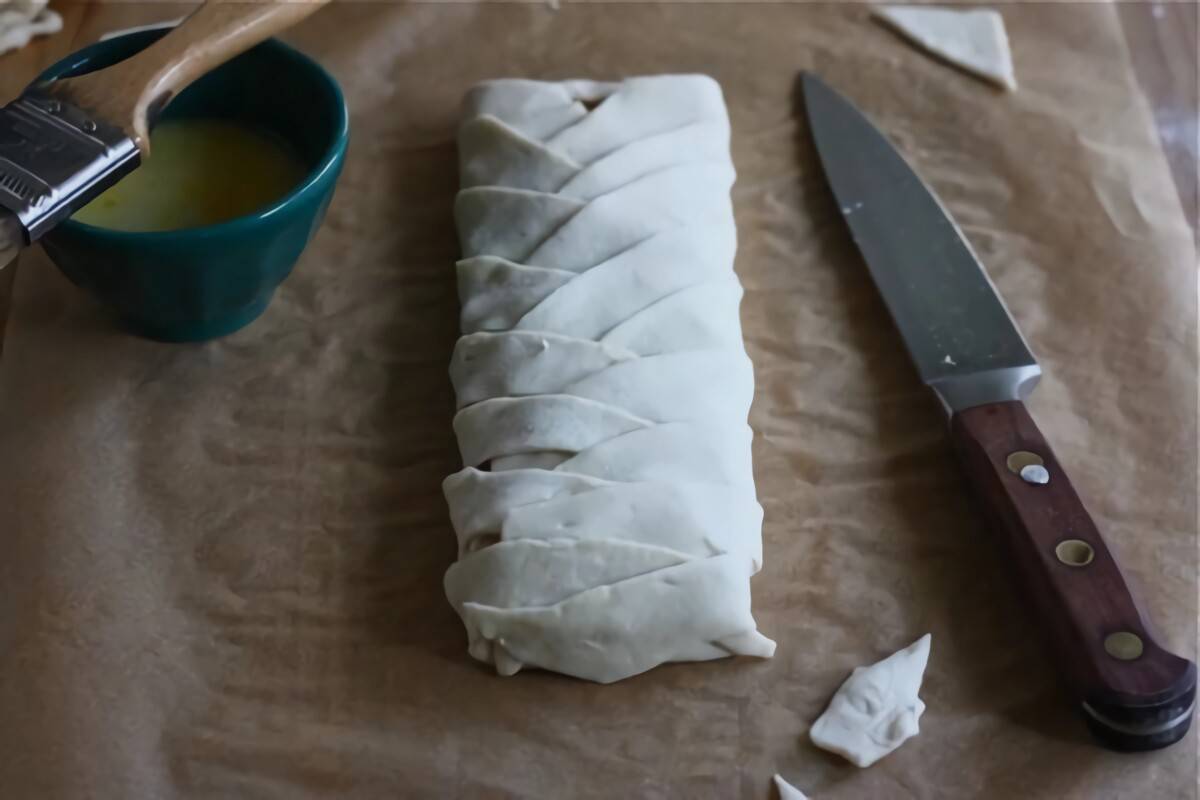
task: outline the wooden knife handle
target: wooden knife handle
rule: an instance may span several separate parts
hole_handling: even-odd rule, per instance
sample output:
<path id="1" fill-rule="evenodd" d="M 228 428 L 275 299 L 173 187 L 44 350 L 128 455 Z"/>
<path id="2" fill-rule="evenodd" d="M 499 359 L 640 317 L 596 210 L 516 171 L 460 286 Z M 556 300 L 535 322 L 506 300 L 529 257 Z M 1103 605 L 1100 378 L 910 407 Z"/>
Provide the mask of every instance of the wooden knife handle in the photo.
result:
<path id="1" fill-rule="evenodd" d="M 171 98 L 207 72 L 314 13 L 330 0 L 209 0 L 172 30 L 144 50 L 117 64 L 95 72 L 54 82 L 49 91 L 126 131 L 146 156 L 149 152 L 149 130 L 152 119 Z"/>
<path id="2" fill-rule="evenodd" d="M 1196 690 L 1196 668 L 1192 662 L 1164 650 L 1155 640 L 1114 559 L 1067 476 L 1022 402 L 1014 401 L 979 406 L 955 414 L 950 425 L 953 444 L 968 479 L 1014 566 L 1016 578 L 1036 617 L 1041 620 L 1058 667 L 1094 735 L 1106 746 L 1119 750 L 1153 750 L 1182 739 L 1191 722 Z"/>

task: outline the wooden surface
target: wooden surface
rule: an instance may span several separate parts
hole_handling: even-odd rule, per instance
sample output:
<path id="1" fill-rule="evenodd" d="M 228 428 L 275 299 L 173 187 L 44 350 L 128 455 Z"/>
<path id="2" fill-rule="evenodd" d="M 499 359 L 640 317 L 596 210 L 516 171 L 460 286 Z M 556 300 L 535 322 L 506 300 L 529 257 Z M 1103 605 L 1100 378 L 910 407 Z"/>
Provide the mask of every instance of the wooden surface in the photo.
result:
<path id="1" fill-rule="evenodd" d="M 1160 138 L 1176 184 L 1185 215 L 1196 232 L 1200 186 L 1198 167 L 1200 144 L 1200 89 L 1198 85 L 1198 56 L 1196 42 L 1200 40 L 1200 4 L 1185 2 L 1133 2 L 1119 4 L 1118 10 L 1140 84 L 1153 111 Z M 53 0 L 51 4 L 64 16 L 64 29 L 58 34 L 36 40 L 22 50 L 0 56 L 0 102 L 7 102 L 41 70 L 63 56 L 89 43 L 92 38 L 81 33 L 94 31 L 95 17 L 103 16 L 105 29 L 115 29 L 181 16 L 191 7 L 185 4 L 113 4 L 71 3 Z M 0 349 L 12 282 L 12 268 L 0 271 Z"/>
<path id="2" fill-rule="evenodd" d="M 1198 67 L 1198 44 L 1200 37 L 1200 3 L 1190 2 L 1162 3 L 1125 3 L 1118 6 L 1121 21 L 1141 85 L 1152 108 L 1159 133 L 1188 221 L 1196 232 L 1200 195 L 1200 173 L 1198 169 L 1198 149 L 1200 142 Z"/>

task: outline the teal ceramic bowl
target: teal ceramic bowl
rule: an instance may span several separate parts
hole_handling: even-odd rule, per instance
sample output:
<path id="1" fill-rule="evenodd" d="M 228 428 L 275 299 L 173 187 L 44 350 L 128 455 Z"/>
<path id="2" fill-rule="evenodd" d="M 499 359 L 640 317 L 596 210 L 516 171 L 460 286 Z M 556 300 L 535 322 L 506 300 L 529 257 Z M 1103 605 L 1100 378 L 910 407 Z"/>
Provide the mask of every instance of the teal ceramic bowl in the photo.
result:
<path id="1" fill-rule="evenodd" d="M 199 79 L 168 106 L 160 119 L 204 118 L 236 121 L 271 133 L 286 141 L 309 168 L 305 178 L 287 195 L 255 213 L 210 226 L 160 232 L 121 232 L 68 220 L 42 239 L 45 251 L 68 278 L 115 310 L 128 328 L 139 335 L 166 341 L 196 341 L 222 336 L 248 325 L 264 311 L 279 284 L 287 277 L 323 219 L 342 167 L 348 142 L 348 115 L 342 93 L 332 76 L 310 58 L 277 40 L 269 40 Z M 163 30 L 137 32 L 89 46 L 54 65 L 42 75 L 42 80 L 81 74 L 111 65 L 145 48 L 163 34 Z"/>

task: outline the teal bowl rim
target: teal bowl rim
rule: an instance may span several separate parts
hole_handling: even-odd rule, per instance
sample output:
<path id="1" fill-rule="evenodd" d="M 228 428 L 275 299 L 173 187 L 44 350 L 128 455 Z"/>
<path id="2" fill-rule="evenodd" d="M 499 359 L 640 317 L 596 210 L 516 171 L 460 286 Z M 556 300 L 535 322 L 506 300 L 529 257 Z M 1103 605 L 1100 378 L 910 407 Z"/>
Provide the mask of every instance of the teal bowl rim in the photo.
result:
<path id="1" fill-rule="evenodd" d="M 192 237 L 200 239 L 236 233 L 284 211 L 287 206 L 302 195 L 313 190 L 329 171 L 337 168 L 348 147 L 349 115 L 342 90 L 336 79 L 316 60 L 294 47 L 276 38 L 270 38 L 255 46 L 273 48 L 311 68 L 327 83 L 333 94 L 336 107 L 335 139 L 316 164 L 296 186 L 281 198 L 265 208 L 221 222 L 203 226 L 160 231 L 124 231 L 93 225 L 68 218 L 58 228 L 108 237 L 121 241 L 161 242 L 178 237 Z M 67 56 L 43 72 L 39 80 L 46 79 L 47 73 L 68 71 L 112 41 L 129 36 L 144 35 L 142 30 L 109 40 L 94 43 Z"/>

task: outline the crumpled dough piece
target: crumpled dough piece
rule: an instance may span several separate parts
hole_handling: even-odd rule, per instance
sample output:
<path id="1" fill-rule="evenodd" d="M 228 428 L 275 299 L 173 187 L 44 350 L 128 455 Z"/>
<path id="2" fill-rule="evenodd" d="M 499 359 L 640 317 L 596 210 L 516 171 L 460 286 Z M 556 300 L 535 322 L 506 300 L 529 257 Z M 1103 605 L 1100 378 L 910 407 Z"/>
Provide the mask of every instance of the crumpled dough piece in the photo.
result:
<path id="1" fill-rule="evenodd" d="M 998 12 L 988 9 L 963 10 L 922 6 L 889 6 L 875 6 L 871 12 L 879 20 L 921 48 L 976 76 L 1007 90 L 1015 90 L 1017 85 L 1008 39 L 1003 19 Z"/>
<path id="2" fill-rule="evenodd" d="M 778 800 L 808 800 L 807 796 L 801 791 L 793 786 L 778 774 L 775 774 L 773 778 L 778 796 Z"/>
<path id="3" fill-rule="evenodd" d="M 828 708 L 810 729 L 810 739 L 819 747 L 842 756 L 859 767 L 867 767 L 890 753 L 919 732 L 918 721 L 926 706 L 918 695 L 930 652 L 931 634 L 926 634 L 911 645 L 870 666 L 857 667 L 835 694 Z"/>
<path id="4" fill-rule="evenodd" d="M 729 192 L 735 176 L 729 156 L 729 121 L 718 85 L 702 75 L 626 79 L 623 83 L 491 81 L 469 91 L 459 138 L 461 181 L 454 212 L 464 256 L 457 264 L 463 331 L 449 367 L 458 402 L 454 425 L 465 467 L 443 484 L 460 550 L 444 581 L 447 595 L 467 629 L 470 654 L 508 676 L 529 665 L 608 684 L 666 662 L 713 659 L 735 654 L 770 657 L 775 644 L 759 633 L 750 608 L 749 578 L 761 567 L 761 508 L 755 496 L 747 416 L 754 392 L 753 368 L 744 350 L 739 313 L 742 288 L 732 268 L 737 241 Z"/>
<path id="5" fill-rule="evenodd" d="M 63 21 L 59 14 L 47 8 L 47 0 L 0 0 L 0 55 L 26 46 L 33 37 L 55 33 L 62 29 Z"/>

